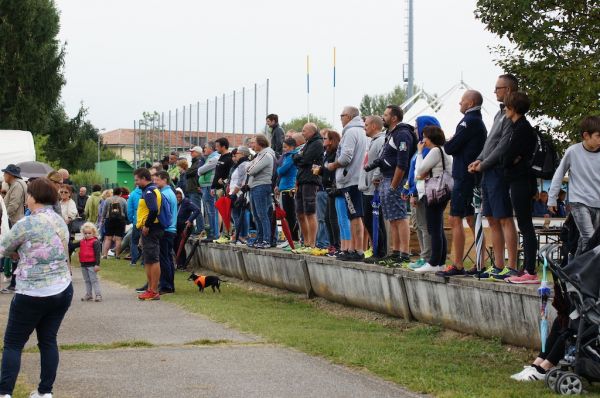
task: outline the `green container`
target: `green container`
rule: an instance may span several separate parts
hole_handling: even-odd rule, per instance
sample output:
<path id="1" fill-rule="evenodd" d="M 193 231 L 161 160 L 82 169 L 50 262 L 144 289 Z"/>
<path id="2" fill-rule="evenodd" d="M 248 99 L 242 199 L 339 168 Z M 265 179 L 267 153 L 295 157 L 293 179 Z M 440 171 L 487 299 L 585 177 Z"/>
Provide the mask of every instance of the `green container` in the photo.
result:
<path id="1" fill-rule="evenodd" d="M 110 160 L 106 161 L 103 161 L 96 163 L 95 171 L 102 175 L 103 179 L 102 183 L 107 185 L 111 184 L 115 184 L 120 187 L 126 187 L 132 191 L 134 187 L 134 181 L 133 174 L 134 168 L 126 160 Z"/>

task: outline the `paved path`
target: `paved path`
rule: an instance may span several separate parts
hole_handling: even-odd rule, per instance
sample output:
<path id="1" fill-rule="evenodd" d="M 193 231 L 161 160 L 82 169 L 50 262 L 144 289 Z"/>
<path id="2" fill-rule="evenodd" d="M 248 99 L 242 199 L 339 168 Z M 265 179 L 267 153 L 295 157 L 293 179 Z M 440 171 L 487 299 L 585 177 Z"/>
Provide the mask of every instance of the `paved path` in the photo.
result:
<path id="1" fill-rule="evenodd" d="M 55 386 L 55 397 L 138 397 L 151 396 L 175 398 L 198 397 L 412 397 L 418 396 L 381 379 L 285 348 L 267 344 L 258 337 L 242 333 L 194 314 L 187 313 L 175 305 L 165 302 L 139 302 L 132 291 L 103 279 L 102 285 L 105 301 L 101 303 L 79 301 L 83 288 L 80 272 L 74 272 L 75 295 L 73 304 L 59 333 L 59 344 L 91 343 L 96 344 L 141 340 L 151 343 L 154 347 L 85 351 L 62 351 L 58 377 Z M 37 385 L 39 372 L 39 353 L 25 353 L 23 357 L 21 373 L 31 385 Z M 0 323 L 3 332 L 11 295 L 0 295 Z M 226 344 L 199 346 L 192 346 L 188 343 L 203 340 L 228 340 Z M 36 343 L 33 335 L 28 347 Z"/>

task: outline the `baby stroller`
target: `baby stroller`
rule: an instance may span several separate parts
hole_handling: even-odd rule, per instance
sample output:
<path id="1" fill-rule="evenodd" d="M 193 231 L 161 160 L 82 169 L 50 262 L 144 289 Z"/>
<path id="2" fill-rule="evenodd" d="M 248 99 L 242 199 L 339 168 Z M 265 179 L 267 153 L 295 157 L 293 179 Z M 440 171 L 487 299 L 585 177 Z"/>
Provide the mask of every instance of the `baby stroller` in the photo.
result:
<path id="1" fill-rule="evenodd" d="M 564 358 L 557 365 L 546 374 L 546 383 L 549 388 L 562 395 L 576 395 L 583 392 L 583 379 L 590 383 L 600 381 L 600 274 L 597 269 L 600 265 L 600 245 L 590 249 L 573 259 L 563 269 L 551 259 L 550 253 L 557 249 L 557 245 L 547 245 L 540 249 L 540 257 L 546 260 L 549 268 L 553 275 L 557 284 L 571 304 L 570 322 Z"/>

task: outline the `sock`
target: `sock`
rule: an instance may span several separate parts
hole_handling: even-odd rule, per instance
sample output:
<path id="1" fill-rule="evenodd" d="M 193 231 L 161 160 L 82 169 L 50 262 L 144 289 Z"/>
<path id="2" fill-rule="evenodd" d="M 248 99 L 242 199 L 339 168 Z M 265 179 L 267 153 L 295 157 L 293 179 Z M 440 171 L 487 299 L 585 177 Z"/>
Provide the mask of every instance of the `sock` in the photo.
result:
<path id="1" fill-rule="evenodd" d="M 544 374 L 546 373 L 546 370 L 541 367 L 542 366 L 532 364 L 532 365 L 539 373 Z"/>

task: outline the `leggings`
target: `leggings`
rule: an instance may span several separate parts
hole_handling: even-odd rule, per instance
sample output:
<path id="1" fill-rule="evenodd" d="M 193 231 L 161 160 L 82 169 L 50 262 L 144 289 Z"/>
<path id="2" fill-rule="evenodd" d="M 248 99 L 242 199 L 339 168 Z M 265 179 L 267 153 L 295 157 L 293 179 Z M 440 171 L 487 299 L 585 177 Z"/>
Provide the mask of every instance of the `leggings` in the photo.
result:
<path id="1" fill-rule="evenodd" d="M 336 196 L 335 199 L 335 204 L 339 227 L 340 233 L 340 239 L 349 241 L 351 238 L 350 220 L 349 219 L 345 198 L 342 196 Z"/>
<path id="2" fill-rule="evenodd" d="M 443 214 L 447 204 L 447 201 L 441 204 L 426 204 L 426 215 L 428 231 L 431 237 L 431 255 L 428 263 L 433 266 L 441 266 L 445 265 L 447 254 L 447 241 L 444 233 L 443 224 Z"/>
<path id="3" fill-rule="evenodd" d="M 325 221 L 326 226 L 330 240 L 330 245 L 336 248 L 336 249 L 340 249 L 340 234 L 338 222 L 337 212 L 335 206 L 335 198 L 328 195 L 327 202 L 327 215 Z"/>
<path id="4" fill-rule="evenodd" d="M 510 183 L 510 192 L 511 200 L 516 217 L 519 229 L 523 237 L 524 263 L 524 269 L 531 275 L 537 274 L 535 269 L 536 263 L 537 241 L 531 215 L 532 213 L 532 198 L 535 192 L 535 180 L 521 179 Z"/>

